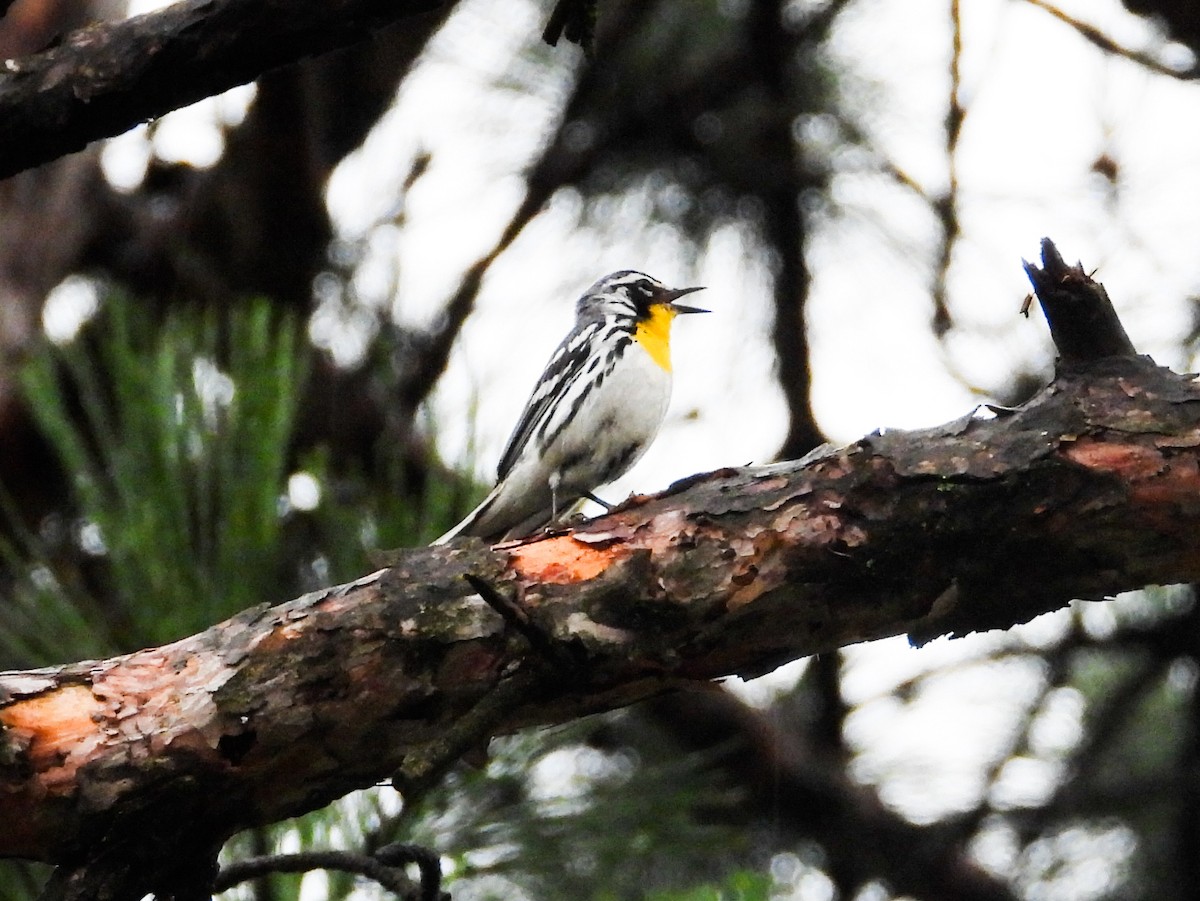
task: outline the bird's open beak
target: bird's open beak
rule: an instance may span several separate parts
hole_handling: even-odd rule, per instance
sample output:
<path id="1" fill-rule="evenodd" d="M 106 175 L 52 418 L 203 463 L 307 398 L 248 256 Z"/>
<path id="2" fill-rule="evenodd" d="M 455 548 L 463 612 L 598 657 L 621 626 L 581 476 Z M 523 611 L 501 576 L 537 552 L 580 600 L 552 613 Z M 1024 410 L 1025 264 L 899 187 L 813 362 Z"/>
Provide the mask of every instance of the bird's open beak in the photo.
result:
<path id="1" fill-rule="evenodd" d="M 666 303 L 674 312 L 683 314 L 690 313 L 705 313 L 710 311 L 706 309 L 679 304 L 675 302 L 679 297 L 705 289 L 702 286 L 677 289 L 670 289 L 662 293 L 657 302 Z"/>

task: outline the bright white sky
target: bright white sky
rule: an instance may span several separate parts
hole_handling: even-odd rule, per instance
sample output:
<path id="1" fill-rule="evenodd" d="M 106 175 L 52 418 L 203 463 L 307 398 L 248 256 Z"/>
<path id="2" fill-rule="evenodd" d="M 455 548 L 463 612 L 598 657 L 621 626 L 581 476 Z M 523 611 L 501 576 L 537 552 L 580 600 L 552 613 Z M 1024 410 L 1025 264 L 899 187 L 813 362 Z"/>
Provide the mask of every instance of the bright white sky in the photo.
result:
<path id="1" fill-rule="evenodd" d="M 1173 366 L 1191 366 L 1175 349 L 1192 324 L 1187 301 L 1200 283 L 1200 90 L 1094 50 L 1062 23 L 1022 0 L 964 1 L 964 128 L 959 153 L 960 215 L 964 230 L 951 271 L 952 307 L 959 327 L 942 346 L 931 337 L 928 287 L 938 226 L 924 206 L 850 156 L 833 184 L 840 215 L 820 225 L 808 253 L 815 280 L 808 311 L 817 416 L 831 439 L 844 443 L 881 426 L 916 428 L 960 416 L 1021 367 L 1050 372 L 1051 351 L 1043 320 L 1017 315 L 1028 288 L 1020 258 L 1037 259 L 1039 238 L 1051 235 L 1067 257 L 1098 269 L 1138 348 Z M 622 267 L 644 270 L 669 283 L 708 285 L 702 300 L 714 313 L 679 321 L 673 346 L 677 388 L 668 423 L 643 461 L 605 496 L 652 491 L 700 470 L 769 460 L 785 434 L 785 410 L 773 380 L 763 264 L 732 229 L 715 236 L 696 272 L 685 270 L 675 234 L 663 227 L 648 227 L 637 201 L 614 206 L 609 234 L 572 230 L 576 197 L 559 197 L 493 268 L 431 405 L 445 458 L 472 462 L 481 478 L 489 478 L 509 430 L 551 350 L 570 326 L 575 296 L 599 276 Z M 573 66 L 580 52 L 571 45 L 514 52 L 543 24 L 544 11 L 523 0 L 466 0 L 361 151 L 341 165 L 329 188 L 329 206 L 344 237 L 361 237 L 396 209 L 401 183 L 417 153 L 431 152 L 433 164 L 404 203 L 405 224 L 376 231 L 359 289 L 370 300 L 398 265 L 399 291 L 374 302 L 391 305 L 403 323 L 432 322 L 466 266 L 488 250 L 520 198 L 519 173 L 533 157 L 564 95 L 546 72 Z M 849 724 L 862 778 L 885 781 L 883 798 L 921 820 L 972 803 L 978 792 L 981 754 L 999 745 L 1009 720 L 1037 687 L 1039 674 L 1024 666 L 961 667 L 929 689 L 927 702 L 904 707 L 886 694 L 890 686 L 939 664 L 973 659 L 983 647 L 1015 638 L 999 635 L 911 650 L 900 640 L 853 651 L 846 693 L 862 707 Z M 949 0 L 857 0 L 836 30 L 832 47 L 849 72 L 844 91 L 882 153 L 933 194 L 947 182 L 943 130 L 950 50 Z M 247 90 L 166 118 L 156 137 L 157 152 L 210 163 L 220 151 L 219 134 L 196 127 L 214 115 L 235 121 L 253 93 Z M 1133 48 L 1161 48 L 1161 38 L 1112 0 L 1062 0 L 1061 7 Z M 1046 790 L 1053 770 L 1032 758 L 1002 781 L 1010 800 Z M 1078 704 L 1063 696 L 1041 732 L 1047 748 L 1063 743 L 1078 729 Z M 139 136 L 114 140 L 109 162 L 115 178 L 137 178 Z M 1015 633 L 1036 644 L 1064 626 L 1059 615 Z M 1115 189 L 1088 169 L 1103 152 L 1121 168 Z M 998 868 L 1010 865 L 1002 835 L 979 852 Z M 794 677 L 794 667 L 748 690 L 755 695 Z M 1084 615 L 1096 629 L 1112 615 L 1093 605 Z M 1188 60 L 1177 46 L 1161 52 L 1163 59 Z"/>

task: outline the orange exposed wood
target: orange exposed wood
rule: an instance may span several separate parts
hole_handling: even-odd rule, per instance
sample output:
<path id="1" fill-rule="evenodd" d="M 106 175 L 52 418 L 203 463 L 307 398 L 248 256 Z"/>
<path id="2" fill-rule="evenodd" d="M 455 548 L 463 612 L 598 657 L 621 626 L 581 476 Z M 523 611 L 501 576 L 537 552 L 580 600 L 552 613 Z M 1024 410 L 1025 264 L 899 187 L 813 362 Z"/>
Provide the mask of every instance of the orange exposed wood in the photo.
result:
<path id="1" fill-rule="evenodd" d="M 509 551 L 510 566 L 517 575 L 526 580 L 552 584 L 568 584 L 586 581 L 598 576 L 614 563 L 628 556 L 625 544 L 616 543 L 601 547 L 585 544 L 567 535 L 521 545 Z"/>
<path id="2" fill-rule="evenodd" d="M 87 687 L 75 685 L 68 685 L 11 705 L 0 710 L 0 722 L 13 737 L 28 743 L 27 760 L 40 775 L 40 784 L 48 794 L 69 793 L 77 787 L 74 782 L 76 767 L 87 759 L 86 749 L 99 742 L 97 720 L 103 713 L 103 706 Z"/>
<path id="3" fill-rule="evenodd" d="M 1108 470 L 1128 481 L 1150 478 L 1158 474 L 1164 467 L 1163 454 L 1153 448 L 1135 443 L 1115 443 L 1087 438 L 1082 438 L 1064 448 L 1064 455 L 1071 461 L 1092 469 Z"/>

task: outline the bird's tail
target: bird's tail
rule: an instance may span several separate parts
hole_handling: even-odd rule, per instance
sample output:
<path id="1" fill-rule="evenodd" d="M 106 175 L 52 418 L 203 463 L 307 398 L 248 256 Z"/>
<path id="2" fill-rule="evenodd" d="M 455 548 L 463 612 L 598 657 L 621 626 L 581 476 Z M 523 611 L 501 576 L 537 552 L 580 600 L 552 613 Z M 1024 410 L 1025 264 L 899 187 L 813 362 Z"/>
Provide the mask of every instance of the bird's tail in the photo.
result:
<path id="1" fill-rule="evenodd" d="M 431 545 L 443 545 L 456 538 L 466 536 L 474 536 L 484 538 L 490 537 L 478 530 L 499 495 L 501 486 L 499 483 L 484 499 L 479 505 L 454 527 L 434 541 Z"/>
<path id="2" fill-rule="evenodd" d="M 525 507 L 514 504 L 511 494 L 505 494 L 505 482 L 501 481 L 477 507 L 452 529 L 434 541 L 432 545 L 442 545 L 456 538 L 468 536 L 477 537 L 489 543 L 495 543 L 527 537 L 556 522 L 556 514 L 552 504 Z M 577 507 L 582 499 L 571 496 L 566 508 L 559 511 L 559 518 Z"/>

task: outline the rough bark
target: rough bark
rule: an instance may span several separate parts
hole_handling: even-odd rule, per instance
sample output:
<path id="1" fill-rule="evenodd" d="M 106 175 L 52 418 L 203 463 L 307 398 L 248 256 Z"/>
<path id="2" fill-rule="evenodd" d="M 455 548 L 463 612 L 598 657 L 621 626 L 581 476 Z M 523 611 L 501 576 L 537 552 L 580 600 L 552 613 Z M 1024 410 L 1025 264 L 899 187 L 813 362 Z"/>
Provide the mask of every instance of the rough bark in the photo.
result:
<path id="1" fill-rule="evenodd" d="M 264 605 L 174 644 L 107 660 L 0 676 L 0 854 L 59 862 L 59 897 L 84 896 L 71 887 L 104 883 L 108 897 L 132 897 L 210 878 L 212 851 L 237 829 L 294 815 L 393 774 L 401 791 L 417 793 L 460 755 L 496 733 L 623 705 L 683 683 L 731 674 L 756 675 L 792 658 L 903 632 L 917 639 L 1008 626 L 1081 598 L 1098 598 L 1148 584 L 1196 581 L 1200 570 L 1200 390 L 1193 381 L 1123 350 L 1065 365 L 1051 385 L 1022 408 L 992 417 L 971 415 L 937 429 L 872 435 L 842 449 L 824 449 L 801 461 L 701 475 L 561 534 L 490 548 L 477 542 L 397 552 L 389 567 L 359 581 L 271 607 Z M 1046 245 L 1046 284 L 1075 284 L 1096 303 L 1107 301 L 1078 267 L 1069 267 Z"/>
<path id="2" fill-rule="evenodd" d="M 40 53 L 0 62 L 0 179 L 80 149 L 95 139 L 116 135 L 144 121 L 251 80 L 273 68 L 360 41 L 385 24 L 436 8 L 440 0 L 336 0 L 187 0 L 162 10 L 116 23 L 99 23 L 72 32 L 58 45 Z"/>

